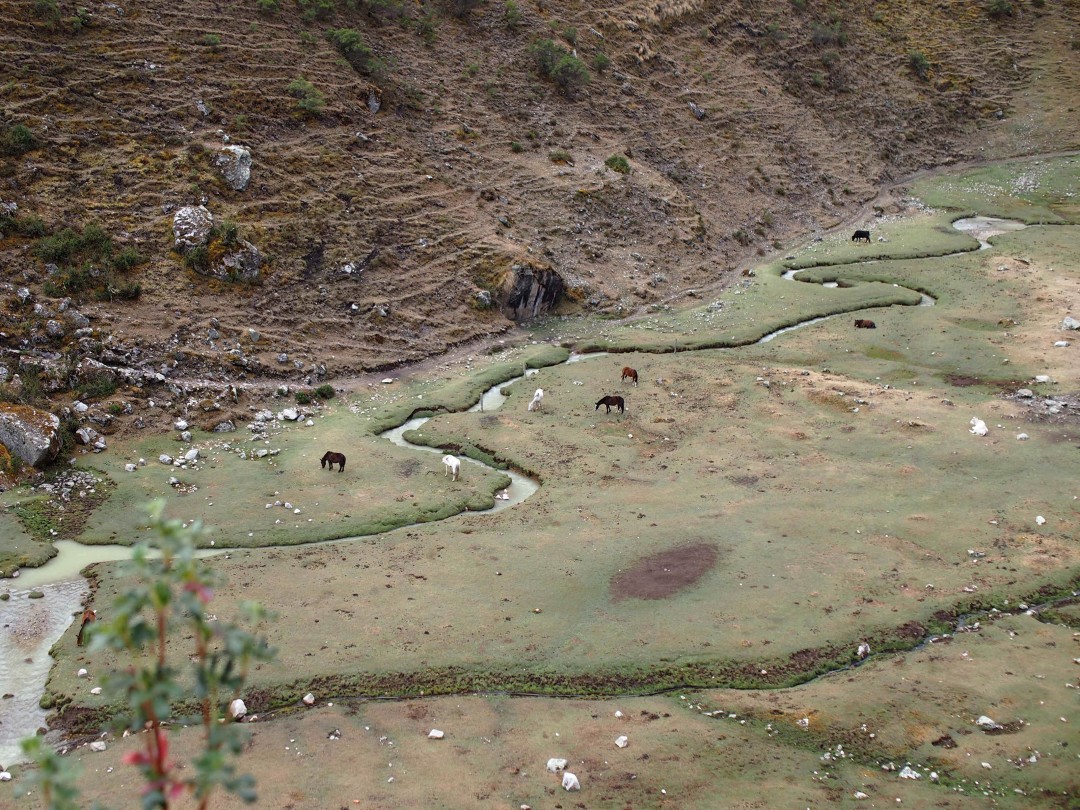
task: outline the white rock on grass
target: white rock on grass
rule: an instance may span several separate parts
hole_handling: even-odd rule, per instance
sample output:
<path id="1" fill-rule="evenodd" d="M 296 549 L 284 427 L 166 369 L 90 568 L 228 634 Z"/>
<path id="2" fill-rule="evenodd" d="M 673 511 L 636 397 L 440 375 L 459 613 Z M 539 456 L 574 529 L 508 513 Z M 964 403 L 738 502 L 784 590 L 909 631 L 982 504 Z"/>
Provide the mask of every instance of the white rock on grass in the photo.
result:
<path id="1" fill-rule="evenodd" d="M 443 739 L 445 735 L 443 731 L 438 729 L 431 729 L 427 735 L 429 739 L 437 739 L 435 740 Z"/>
<path id="2" fill-rule="evenodd" d="M 90 750 L 96 752 L 103 752 L 107 750 L 107 746 L 105 742 L 100 740 L 97 740 L 90 743 L 89 746 Z"/>
<path id="3" fill-rule="evenodd" d="M 302 698 L 302 702 L 306 705 L 310 706 L 315 703 L 315 698 L 313 694 L 309 692 Z"/>
<path id="4" fill-rule="evenodd" d="M 159 461 L 164 464 L 169 465 L 173 464 L 173 458 L 167 454 L 161 454 L 159 457 Z"/>
<path id="5" fill-rule="evenodd" d="M 80 668 L 77 672 L 77 678 L 85 678 L 88 674 L 88 670 L 84 668 Z"/>
<path id="6" fill-rule="evenodd" d="M 546 768 L 549 772 L 556 773 L 566 768 L 567 764 L 567 760 L 562 758 L 550 758 L 547 762 Z"/>
<path id="7" fill-rule="evenodd" d="M 1015 437 L 1019 441 L 1025 441 L 1030 439 L 1029 435 L 1025 433 L 1020 433 Z"/>
<path id="8" fill-rule="evenodd" d="M 628 747 L 628 738 L 625 734 L 620 736 L 615 739 L 615 745 L 620 749 Z"/>
<path id="9" fill-rule="evenodd" d="M 179 431 L 183 431 L 188 430 L 189 424 L 186 420 L 182 419 L 177 419 L 174 423 L 174 428 Z"/>
<path id="10" fill-rule="evenodd" d="M 562 787 L 567 791 L 578 791 L 581 789 L 580 782 L 577 776 L 571 772 L 566 771 L 563 775 L 562 780 Z"/>
<path id="11" fill-rule="evenodd" d="M 99 695 L 103 692 L 102 687 L 95 687 L 90 690 L 91 695 Z"/>
<path id="12" fill-rule="evenodd" d="M 905 766 L 899 773 L 899 778 L 906 779 L 911 779 L 913 780 L 921 778 L 921 774 L 916 771 L 909 766 Z"/>
<path id="13" fill-rule="evenodd" d="M 12 777 L 11 773 L 7 771 L 0 771 L 0 782 L 6 782 L 11 781 Z"/>
<path id="14" fill-rule="evenodd" d="M 972 417 L 970 424 L 971 425 L 970 432 L 971 434 L 979 436 L 986 436 L 988 432 L 988 429 L 984 421 L 976 417 Z"/>
<path id="15" fill-rule="evenodd" d="M 125 471 L 130 472 L 135 472 L 138 468 L 136 464 L 132 463 L 126 463 L 124 467 Z"/>
<path id="16" fill-rule="evenodd" d="M 1040 515 L 1036 516 L 1035 521 L 1039 526 L 1043 525 L 1047 522 L 1046 521 L 1045 517 L 1044 517 Z"/>
<path id="17" fill-rule="evenodd" d="M 229 705 L 229 714 L 234 720 L 238 720 L 242 718 L 246 715 L 247 711 L 246 705 L 243 700 L 236 698 Z"/>
<path id="18" fill-rule="evenodd" d="M 984 715 L 976 719 L 976 724 L 981 728 L 991 730 L 1002 729 L 1001 725 L 988 716 Z"/>
<path id="19" fill-rule="evenodd" d="M 197 460 L 199 457 L 199 450 L 196 448 L 192 448 L 185 453 L 184 458 L 186 461 L 191 462 Z"/>

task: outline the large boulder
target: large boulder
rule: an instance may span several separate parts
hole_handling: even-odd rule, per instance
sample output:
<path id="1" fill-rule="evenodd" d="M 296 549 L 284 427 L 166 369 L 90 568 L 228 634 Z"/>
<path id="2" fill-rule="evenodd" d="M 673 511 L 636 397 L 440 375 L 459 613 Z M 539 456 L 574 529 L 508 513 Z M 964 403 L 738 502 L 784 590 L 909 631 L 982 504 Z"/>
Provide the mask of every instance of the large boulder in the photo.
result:
<path id="1" fill-rule="evenodd" d="M 564 281 L 557 271 L 551 268 L 540 268 L 525 264 L 515 264 L 512 268 L 513 274 L 512 285 L 506 297 L 504 307 L 506 314 L 516 321 L 523 321 L 545 313 L 557 303 L 565 288 Z"/>
<path id="2" fill-rule="evenodd" d="M 0 442 L 7 447 L 10 452 L 31 466 L 38 467 L 55 457 L 60 447 L 60 420 L 56 415 L 27 406 L 0 402 Z"/>
<path id="3" fill-rule="evenodd" d="M 213 216 L 206 207 L 201 206 L 185 206 L 176 211 L 173 222 L 174 246 L 179 253 L 186 253 L 195 248 L 206 244 L 213 225 Z"/>
<path id="4" fill-rule="evenodd" d="M 259 279 L 263 258 L 259 250 L 249 242 L 242 240 L 222 256 L 219 264 L 210 268 L 209 274 L 231 281 L 253 282 Z"/>
<path id="5" fill-rule="evenodd" d="M 228 145 L 223 147 L 214 158 L 214 164 L 230 187 L 237 191 L 243 191 L 247 186 L 250 179 L 252 160 L 250 152 L 246 147 L 235 145 Z"/>

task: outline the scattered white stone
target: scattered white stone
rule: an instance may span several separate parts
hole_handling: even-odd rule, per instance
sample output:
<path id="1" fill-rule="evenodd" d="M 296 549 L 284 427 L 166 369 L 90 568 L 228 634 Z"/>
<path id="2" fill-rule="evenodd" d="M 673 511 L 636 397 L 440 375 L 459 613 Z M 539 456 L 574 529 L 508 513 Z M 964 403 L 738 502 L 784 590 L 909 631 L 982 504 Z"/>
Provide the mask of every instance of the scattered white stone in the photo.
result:
<path id="1" fill-rule="evenodd" d="M 1071 316 L 1067 316 L 1062 323 L 1062 328 L 1068 330 L 1080 330 L 1080 321 L 1079 321 Z"/>
<path id="2" fill-rule="evenodd" d="M 305 426 L 311 427 L 314 426 L 314 422 L 312 419 L 308 419 L 305 423 Z"/>
<path id="3" fill-rule="evenodd" d="M 167 465 L 172 465 L 173 461 L 172 457 L 167 454 L 162 454 L 158 457 L 160 462 Z"/>
<path id="4" fill-rule="evenodd" d="M 80 668 L 77 673 L 77 678 L 84 678 L 88 676 L 88 670 L 84 668 Z"/>
<path id="5" fill-rule="evenodd" d="M 566 768 L 568 760 L 560 758 L 550 758 L 547 763 L 546 769 L 550 772 L 555 773 Z"/>
<path id="6" fill-rule="evenodd" d="M 182 419 L 178 419 L 174 424 L 174 428 L 179 431 L 183 431 L 188 430 L 189 424 L 186 420 Z"/>
<path id="7" fill-rule="evenodd" d="M 614 714 L 615 718 L 621 718 L 624 716 L 622 712 L 620 710 L 616 710 Z"/>
<path id="8" fill-rule="evenodd" d="M 102 692 L 102 687 L 95 687 L 90 690 L 91 695 L 100 695 Z"/>
<path id="9" fill-rule="evenodd" d="M 443 731 L 438 729 L 431 729 L 427 735 L 429 739 L 443 739 L 445 735 Z"/>
<path id="10" fill-rule="evenodd" d="M 1067 347 L 1070 345 L 1068 341 L 1060 340 L 1054 342 L 1053 346 L 1058 348 Z"/>
<path id="11" fill-rule="evenodd" d="M 563 775 L 562 782 L 562 787 L 567 791 L 580 791 L 580 783 L 578 777 L 571 772 L 566 771 Z"/>
<path id="12" fill-rule="evenodd" d="M 1045 524 L 1046 520 L 1043 516 L 1040 515 L 1036 516 L 1035 521 L 1040 526 Z"/>
<path id="13" fill-rule="evenodd" d="M 229 705 L 229 711 L 230 715 L 234 720 L 238 720 L 242 718 L 246 715 L 247 711 L 246 705 L 243 700 L 236 698 Z"/>
<path id="14" fill-rule="evenodd" d="M 809 718 L 802 718 L 797 721 L 797 725 L 803 728 L 809 728 Z"/>
<path id="15" fill-rule="evenodd" d="M 970 422 L 971 426 L 970 431 L 973 435 L 982 436 L 986 436 L 988 432 L 987 426 L 984 421 L 973 416 Z"/>
<path id="16" fill-rule="evenodd" d="M 7 771 L 0 771 L 0 782 L 6 782 L 11 781 L 12 777 L 11 773 Z"/>
<path id="17" fill-rule="evenodd" d="M 137 465 L 133 463 L 126 463 L 124 469 L 128 472 L 135 472 L 137 469 Z"/>
<path id="18" fill-rule="evenodd" d="M 193 448 L 184 453 L 184 459 L 189 462 L 196 461 L 199 457 L 199 451 L 197 448 Z"/>
<path id="19" fill-rule="evenodd" d="M 868 794 L 861 791 L 856 791 L 853 795 L 854 798 L 859 800 L 868 798 Z"/>
<path id="20" fill-rule="evenodd" d="M 305 705 L 312 706 L 315 702 L 315 698 L 313 694 L 309 692 L 303 697 L 302 701 Z"/>
<path id="21" fill-rule="evenodd" d="M 622 735 L 616 738 L 615 743 L 618 748 L 624 748 L 628 746 L 628 738 L 626 735 Z"/>
<path id="22" fill-rule="evenodd" d="M 899 773 L 899 778 L 906 779 L 911 779 L 913 780 L 921 778 L 921 774 L 916 771 L 909 766 L 905 766 Z"/>
<path id="23" fill-rule="evenodd" d="M 981 728 L 989 730 L 994 730 L 1003 728 L 1001 725 L 988 716 L 984 715 L 976 719 L 976 724 Z"/>
<path id="24" fill-rule="evenodd" d="M 985 769 L 989 770 L 992 769 L 992 765 L 990 763 L 986 762 L 981 762 L 981 766 Z"/>
<path id="25" fill-rule="evenodd" d="M 383 384 L 391 384 L 395 381 L 391 378 L 385 378 L 381 381 L 382 383 Z"/>
<path id="26" fill-rule="evenodd" d="M 147 463 L 145 459 L 140 457 L 138 460 L 138 466 L 143 467 L 141 466 L 146 466 Z"/>
<path id="27" fill-rule="evenodd" d="M 1029 435 L 1025 433 L 1020 433 L 1015 437 L 1019 441 L 1025 441 L 1030 439 Z"/>
<path id="28" fill-rule="evenodd" d="M 865 643 L 860 643 L 857 649 L 857 657 L 861 659 L 867 657 L 871 651 L 869 643 Z"/>
<path id="29" fill-rule="evenodd" d="M 105 742 L 100 740 L 97 740 L 90 743 L 89 746 L 90 750 L 96 752 L 103 752 L 107 750 L 107 746 Z"/>

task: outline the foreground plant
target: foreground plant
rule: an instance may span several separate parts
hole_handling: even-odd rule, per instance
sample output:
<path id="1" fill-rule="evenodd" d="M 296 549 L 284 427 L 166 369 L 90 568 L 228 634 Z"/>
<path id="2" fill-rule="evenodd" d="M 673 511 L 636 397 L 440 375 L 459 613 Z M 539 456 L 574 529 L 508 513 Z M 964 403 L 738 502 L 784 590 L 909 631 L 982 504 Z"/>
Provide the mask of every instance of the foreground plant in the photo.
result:
<path id="1" fill-rule="evenodd" d="M 162 518 L 164 503 L 158 500 L 149 506 L 150 524 L 156 536 L 135 546 L 131 567 L 132 582 L 127 592 L 105 611 L 107 618 L 89 626 L 90 652 L 108 649 L 139 661 L 106 677 L 105 688 L 125 706 L 113 721 L 117 731 L 142 732 L 142 749 L 126 753 L 124 762 L 137 766 L 144 780 L 142 808 L 166 810 L 177 797 L 190 792 L 201 810 L 208 807 L 213 792 L 220 786 L 251 803 L 256 797 L 253 777 L 237 773 L 235 759 L 247 737 L 241 728 L 223 720 L 225 704 L 241 694 L 252 662 L 271 660 L 273 653 L 264 639 L 235 624 L 217 621 L 205 611 L 220 577 L 195 556 L 196 541 L 204 533 L 200 522 L 189 525 Z M 56 764 L 56 754 L 39 745 L 32 753 L 40 768 L 36 777 L 51 810 L 64 810 L 71 805 L 71 773 Z M 169 758 L 169 740 L 164 725 L 202 725 L 204 744 L 188 770 Z M 191 636 L 194 648 L 177 667 L 167 657 L 168 640 Z M 266 617 L 259 605 L 243 604 L 247 622 L 256 624 Z"/>

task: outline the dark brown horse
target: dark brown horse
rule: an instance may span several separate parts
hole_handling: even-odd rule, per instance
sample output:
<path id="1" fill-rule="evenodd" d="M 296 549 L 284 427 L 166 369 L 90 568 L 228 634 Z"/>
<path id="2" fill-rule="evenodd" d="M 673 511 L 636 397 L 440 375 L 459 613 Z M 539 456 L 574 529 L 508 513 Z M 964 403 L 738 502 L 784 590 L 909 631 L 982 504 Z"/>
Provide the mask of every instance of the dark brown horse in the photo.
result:
<path id="1" fill-rule="evenodd" d="M 616 407 L 620 413 L 624 413 L 625 409 L 624 397 L 612 395 L 606 395 L 597 402 L 594 410 L 597 410 L 602 405 L 606 406 L 606 413 L 610 413 L 612 407 Z"/>
<path id="2" fill-rule="evenodd" d="M 876 325 L 873 320 L 863 319 L 856 319 L 854 322 L 855 328 L 876 329 Z"/>
<path id="3" fill-rule="evenodd" d="M 638 383 L 638 374 L 637 370 L 630 367 L 624 367 L 622 370 L 621 381 L 625 381 L 628 377 L 636 386 Z"/>
<path id="4" fill-rule="evenodd" d="M 332 471 L 335 463 L 339 464 L 339 472 L 344 470 L 346 459 L 345 454 L 329 451 L 324 454 L 320 461 L 323 468 L 327 468 L 327 464 Z"/>

